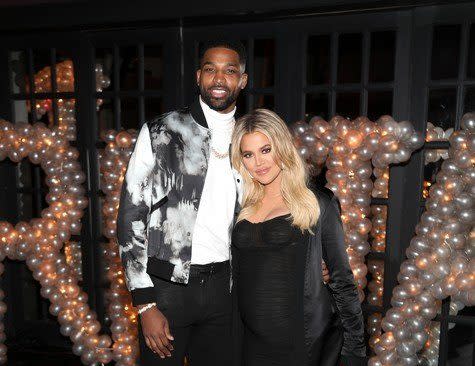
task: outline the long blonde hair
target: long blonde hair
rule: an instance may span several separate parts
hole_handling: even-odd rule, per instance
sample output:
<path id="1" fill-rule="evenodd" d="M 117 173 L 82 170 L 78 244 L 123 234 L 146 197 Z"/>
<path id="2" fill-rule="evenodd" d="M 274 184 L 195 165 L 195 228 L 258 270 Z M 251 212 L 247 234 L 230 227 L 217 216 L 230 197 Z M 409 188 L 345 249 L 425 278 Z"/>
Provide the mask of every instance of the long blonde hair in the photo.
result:
<path id="1" fill-rule="evenodd" d="M 283 120 L 275 113 L 266 109 L 256 109 L 237 120 L 232 137 L 231 156 L 233 166 L 242 176 L 244 183 L 244 192 L 242 209 L 238 217 L 238 222 L 249 217 L 256 212 L 264 196 L 264 187 L 256 180 L 251 178 L 242 161 L 241 148 L 241 140 L 245 134 L 259 132 L 265 135 L 269 139 L 274 159 L 283 166 L 281 188 L 283 199 L 290 211 L 292 219 L 292 225 L 298 227 L 303 231 L 307 230 L 311 232 L 311 228 L 315 225 L 320 214 L 320 208 L 315 195 L 308 187 L 308 176 L 306 166 L 294 145 L 291 133 Z"/>

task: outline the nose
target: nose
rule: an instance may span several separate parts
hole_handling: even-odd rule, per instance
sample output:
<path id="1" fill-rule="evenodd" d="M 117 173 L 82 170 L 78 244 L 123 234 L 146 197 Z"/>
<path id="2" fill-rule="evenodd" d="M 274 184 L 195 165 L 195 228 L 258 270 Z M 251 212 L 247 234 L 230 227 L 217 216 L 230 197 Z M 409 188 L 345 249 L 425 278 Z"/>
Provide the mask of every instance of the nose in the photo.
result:
<path id="1" fill-rule="evenodd" d="M 259 155 L 261 154 L 255 154 L 255 163 L 258 168 L 261 164 L 262 165 L 263 160 L 261 156 Z"/>
<path id="2" fill-rule="evenodd" d="M 217 84 L 223 84 L 225 81 L 224 73 L 223 72 L 218 70 L 215 74 L 214 77 L 214 82 Z"/>

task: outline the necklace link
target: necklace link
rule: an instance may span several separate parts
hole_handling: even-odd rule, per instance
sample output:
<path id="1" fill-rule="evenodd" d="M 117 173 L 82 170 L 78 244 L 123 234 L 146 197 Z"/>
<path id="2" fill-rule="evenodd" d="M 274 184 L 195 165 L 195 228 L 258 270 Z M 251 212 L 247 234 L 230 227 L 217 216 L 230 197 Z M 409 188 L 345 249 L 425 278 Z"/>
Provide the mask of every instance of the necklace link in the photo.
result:
<path id="1" fill-rule="evenodd" d="M 218 158 L 219 159 L 223 159 L 229 156 L 229 152 L 223 153 L 218 152 L 213 146 L 211 146 L 211 150 L 214 156 Z"/>

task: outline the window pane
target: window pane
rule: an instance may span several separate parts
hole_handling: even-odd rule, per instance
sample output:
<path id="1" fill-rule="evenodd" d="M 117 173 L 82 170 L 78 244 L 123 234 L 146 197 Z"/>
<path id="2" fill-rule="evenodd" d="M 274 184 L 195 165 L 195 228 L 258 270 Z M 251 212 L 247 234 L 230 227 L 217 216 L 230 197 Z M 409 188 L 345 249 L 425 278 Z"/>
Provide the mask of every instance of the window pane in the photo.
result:
<path id="1" fill-rule="evenodd" d="M 239 95 L 236 102 L 236 114 L 235 114 L 237 118 L 247 113 L 248 112 L 247 103 L 247 93 L 245 88 Z"/>
<path id="2" fill-rule="evenodd" d="M 116 82 L 113 75 L 114 66 L 113 49 L 107 49 L 99 48 L 95 50 L 96 56 L 95 63 L 101 65 L 103 74 L 107 75 L 110 79 L 110 84 L 107 90 L 113 90 Z"/>
<path id="3" fill-rule="evenodd" d="M 360 93 L 354 92 L 347 92 L 345 93 L 337 93 L 336 102 L 336 114 L 342 116 L 346 118 L 354 119 L 359 115 L 360 111 Z"/>
<path id="4" fill-rule="evenodd" d="M 249 47 L 248 40 L 244 39 L 241 39 L 240 42 L 241 42 L 243 46 L 246 51 L 246 54 L 249 54 Z"/>
<path id="5" fill-rule="evenodd" d="M 32 194 L 28 193 L 19 193 L 18 196 L 18 210 L 19 220 L 22 221 L 28 221 L 32 219 L 34 217 L 33 212 L 34 212 L 33 205 L 33 199 Z"/>
<path id="6" fill-rule="evenodd" d="M 97 112 L 98 130 L 98 137 L 100 137 L 102 132 L 104 132 L 110 129 L 114 129 L 114 113 L 113 100 L 109 99 L 101 100 L 103 102 Z"/>
<path id="7" fill-rule="evenodd" d="M 443 25 L 434 27 L 432 47 L 432 56 L 431 79 L 434 80 L 450 78 L 456 78 L 458 75 L 460 38 L 460 32 L 461 28 L 460 25 Z"/>
<path id="8" fill-rule="evenodd" d="M 266 39 L 258 40 L 256 39 L 254 43 L 254 87 L 259 88 L 266 87 L 270 87 L 274 85 L 274 75 L 275 53 L 275 41 L 272 39 Z"/>
<path id="9" fill-rule="evenodd" d="M 306 116 L 310 118 L 314 116 L 319 116 L 328 121 L 329 115 L 329 103 L 328 99 L 329 97 L 328 93 L 324 92 L 323 93 L 313 94 L 306 94 L 305 111 Z"/>
<path id="10" fill-rule="evenodd" d="M 27 56 L 25 51 L 11 51 L 10 54 L 10 61 L 12 73 L 11 78 L 11 82 L 12 92 L 16 94 L 21 93 L 29 93 L 31 92 L 29 84 L 28 67 Z"/>
<path id="11" fill-rule="evenodd" d="M 467 76 L 470 78 L 475 78 L 475 23 L 471 25 L 470 33 L 469 50 L 468 55 L 467 72 Z"/>
<path id="12" fill-rule="evenodd" d="M 54 124 L 54 119 L 53 106 L 52 99 L 47 99 L 36 100 L 35 103 L 35 110 L 36 116 L 35 116 L 38 122 L 39 121 L 45 123 L 48 127 L 52 128 Z"/>
<path id="13" fill-rule="evenodd" d="M 41 303 L 40 286 L 39 282 L 34 279 L 31 271 L 21 271 L 25 272 L 24 277 L 21 282 L 21 297 L 26 300 L 27 298 L 34 301 L 23 301 L 23 307 L 22 311 L 23 315 L 25 321 L 32 320 L 38 320 L 42 318 L 41 313 Z"/>
<path id="14" fill-rule="evenodd" d="M 368 93 L 368 107 L 367 111 L 368 111 L 367 115 L 369 119 L 375 121 L 382 115 L 392 115 L 392 106 L 393 96 L 392 91 L 372 91 Z"/>
<path id="15" fill-rule="evenodd" d="M 259 108 L 274 109 L 274 96 L 272 95 L 254 95 L 254 108 Z"/>
<path id="16" fill-rule="evenodd" d="M 329 84 L 330 80 L 330 58 L 331 40 L 330 35 L 319 35 L 315 36 L 308 37 L 307 50 L 307 82 L 309 85 L 324 84 Z"/>
<path id="17" fill-rule="evenodd" d="M 51 55 L 49 49 L 43 49 L 39 50 L 33 50 L 34 78 L 35 92 L 39 93 L 50 92 L 52 91 L 51 82 Z"/>
<path id="18" fill-rule="evenodd" d="M 466 306 L 464 308 L 457 312 L 459 313 L 456 314 L 463 316 L 471 316 L 471 317 L 475 316 L 475 307 L 471 306 L 472 307 Z"/>
<path id="19" fill-rule="evenodd" d="M 394 31 L 387 31 L 383 32 L 375 32 L 371 33 L 371 47 L 369 73 L 369 81 L 374 82 L 386 82 L 394 80 L 395 49 L 396 36 Z"/>
<path id="20" fill-rule="evenodd" d="M 36 100 L 35 103 L 35 117 L 37 121 L 45 123 L 47 126 L 52 127 L 53 123 L 53 110 L 52 99 L 42 99 L 40 100 Z"/>
<path id="21" fill-rule="evenodd" d="M 338 83 L 357 83 L 361 81 L 362 51 L 362 34 L 358 33 L 356 34 L 344 34 L 339 37 L 338 64 Z"/>
<path id="22" fill-rule="evenodd" d="M 32 188 L 33 186 L 32 178 L 33 170 L 32 172 L 33 166 L 33 164 L 28 160 L 30 159 L 22 159 L 17 166 L 18 187 L 21 188 Z"/>
<path id="23" fill-rule="evenodd" d="M 436 126 L 443 128 L 445 130 L 451 127 L 454 127 L 455 120 L 456 100 L 456 93 L 455 89 L 441 89 L 437 90 L 431 90 L 429 93 L 429 99 L 428 120 Z"/>
<path id="24" fill-rule="evenodd" d="M 465 93 L 464 108 L 464 113 L 468 112 L 472 112 L 475 111 L 475 87 L 470 87 L 472 88 L 467 88 Z"/>
<path id="25" fill-rule="evenodd" d="M 451 366 L 466 365 L 473 365 L 475 345 L 475 328 L 466 325 L 451 323 L 449 323 L 449 328 L 447 336 L 448 338 L 448 344 L 447 365 Z M 471 317 L 475 316 L 474 307 L 466 307 L 458 313 Z"/>
<path id="26" fill-rule="evenodd" d="M 132 128 L 136 130 L 139 126 L 139 117 L 138 100 L 133 98 L 126 98 L 121 101 L 121 128 L 128 129 Z"/>
<path id="27" fill-rule="evenodd" d="M 75 88 L 74 71 L 71 52 L 70 50 L 58 49 L 56 51 L 56 74 L 57 92 L 74 92 Z"/>
<path id="28" fill-rule="evenodd" d="M 145 121 L 149 121 L 154 118 L 165 112 L 164 109 L 163 102 L 162 98 L 156 97 L 158 98 L 145 98 L 144 102 L 145 104 Z"/>
<path id="29" fill-rule="evenodd" d="M 46 201 L 46 196 L 47 192 L 51 189 L 46 185 L 46 174 L 44 170 L 40 165 L 33 165 L 33 173 L 35 177 L 33 181 L 34 187 L 38 189 L 33 192 L 33 197 L 34 207 L 33 214 L 36 216 L 40 216 L 42 210 L 48 206 L 48 204 Z"/>
<path id="30" fill-rule="evenodd" d="M 120 54 L 120 90 L 138 90 L 138 54 L 136 46 L 130 46 L 128 47 L 121 47 L 119 52 Z"/>
<path id="31" fill-rule="evenodd" d="M 30 101 L 28 100 L 15 100 L 13 104 L 14 112 L 14 122 L 31 122 L 32 120 L 31 112 L 30 107 Z"/>
<path id="32" fill-rule="evenodd" d="M 145 89 L 162 89 L 163 69 L 163 49 L 161 45 L 144 45 L 144 85 Z"/>

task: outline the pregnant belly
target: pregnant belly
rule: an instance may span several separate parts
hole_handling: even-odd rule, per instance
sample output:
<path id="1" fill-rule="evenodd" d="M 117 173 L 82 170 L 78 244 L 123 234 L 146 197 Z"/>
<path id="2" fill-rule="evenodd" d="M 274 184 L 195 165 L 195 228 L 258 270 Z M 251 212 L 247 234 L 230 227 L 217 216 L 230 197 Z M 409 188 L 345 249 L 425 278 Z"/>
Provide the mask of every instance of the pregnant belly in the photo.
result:
<path id="1" fill-rule="evenodd" d="M 296 314 L 296 294 L 294 261 L 287 256 L 283 258 L 271 255 L 259 257 L 253 255 L 246 258 L 241 258 L 238 282 L 238 293 L 240 312 L 247 330 L 260 340 L 274 346 L 287 346 L 291 340 L 293 331 L 292 327 Z"/>

